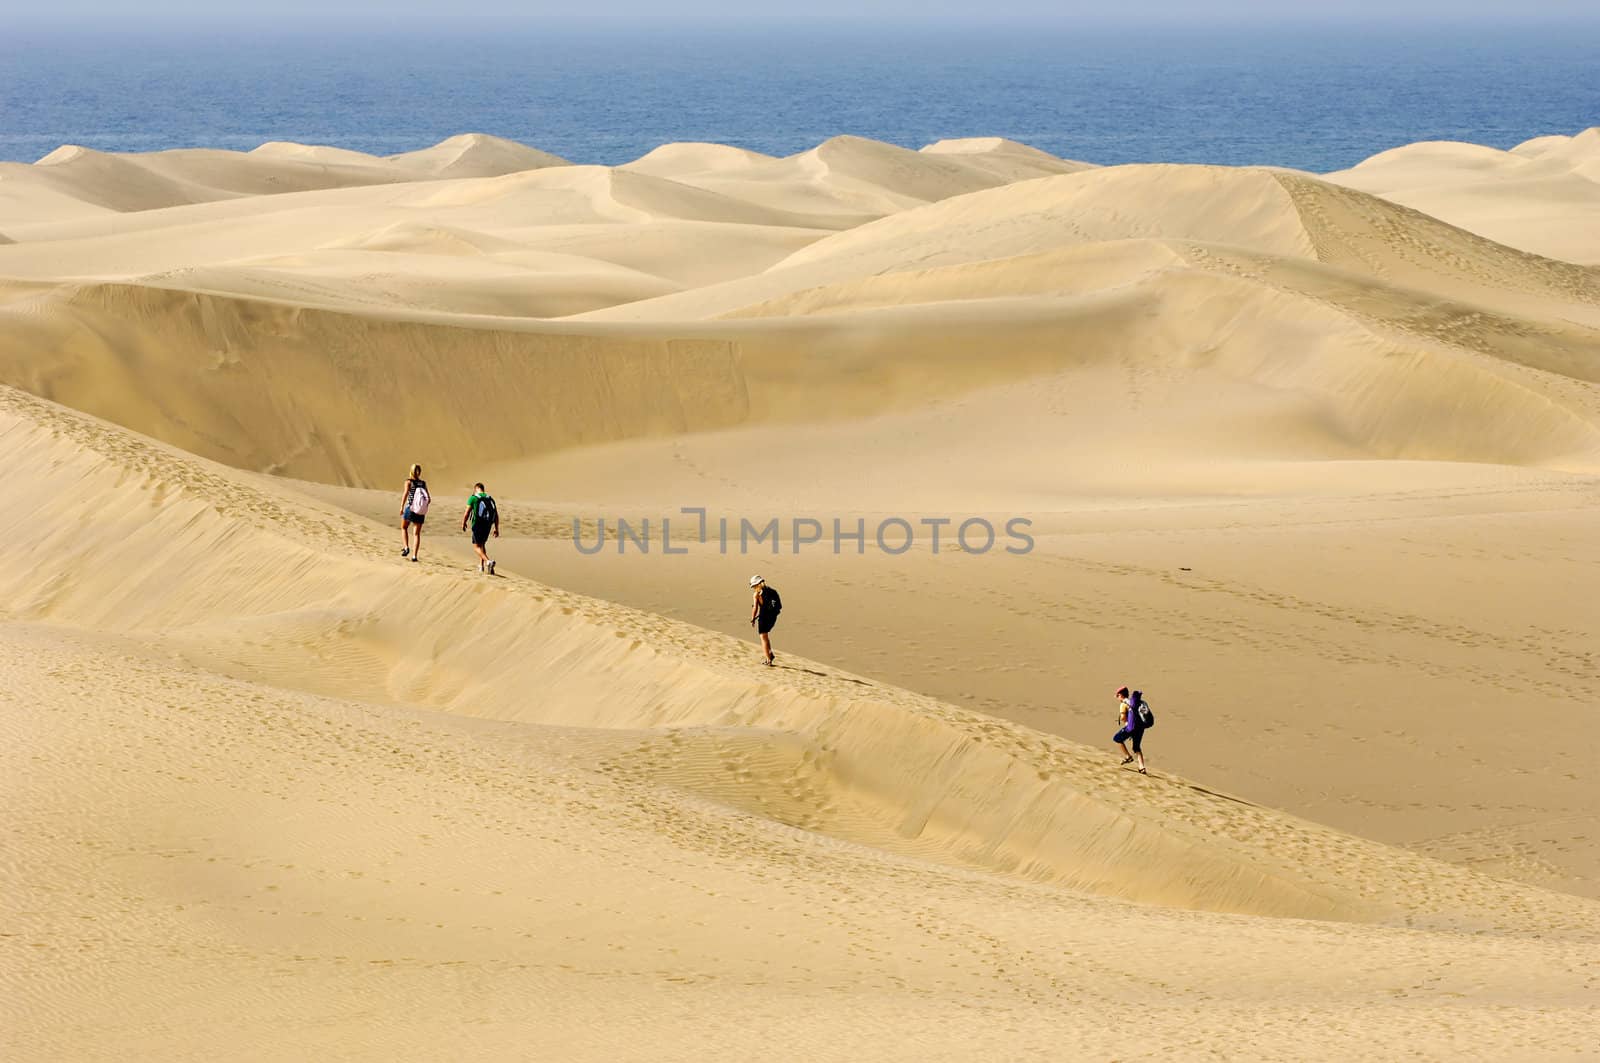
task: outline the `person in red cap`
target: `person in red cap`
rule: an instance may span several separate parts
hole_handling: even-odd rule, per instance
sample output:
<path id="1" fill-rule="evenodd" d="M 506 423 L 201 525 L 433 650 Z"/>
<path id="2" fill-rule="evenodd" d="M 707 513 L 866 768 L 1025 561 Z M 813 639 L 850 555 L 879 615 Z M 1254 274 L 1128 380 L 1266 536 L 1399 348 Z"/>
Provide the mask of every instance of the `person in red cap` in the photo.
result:
<path id="1" fill-rule="evenodd" d="M 1145 759 L 1142 752 L 1142 737 L 1147 725 L 1141 712 L 1142 696 L 1137 692 L 1130 693 L 1128 686 L 1121 686 L 1115 693 L 1119 704 L 1119 729 L 1112 739 L 1124 755 L 1123 766 L 1138 760 L 1138 772 L 1147 774 Z M 1131 739 L 1132 745 L 1131 754 L 1127 744 Z"/>

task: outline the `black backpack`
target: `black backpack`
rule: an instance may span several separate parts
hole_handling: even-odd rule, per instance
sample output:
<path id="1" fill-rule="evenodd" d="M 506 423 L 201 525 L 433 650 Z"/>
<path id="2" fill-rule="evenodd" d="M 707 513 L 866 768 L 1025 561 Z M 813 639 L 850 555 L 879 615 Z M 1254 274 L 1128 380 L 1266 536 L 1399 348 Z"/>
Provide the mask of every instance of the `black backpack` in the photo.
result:
<path id="1" fill-rule="evenodd" d="M 775 616 L 781 613 L 783 607 L 781 598 L 776 590 L 769 585 L 766 588 L 766 594 L 770 602 L 773 615 Z"/>
<path id="2" fill-rule="evenodd" d="M 1155 717 L 1148 703 L 1143 697 L 1142 692 L 1134 691 L 1130 699 L 1133 705 L 1140 728 L 1147 729 L 1153 727 Z"/>
<path id="3" fill-rule="evenodd" d="M 496 503 L 492 497 L 485 495 L 481 495 L 474 515 L 474 521 L 480 523 L 498 523 L 498 515 Z"/>

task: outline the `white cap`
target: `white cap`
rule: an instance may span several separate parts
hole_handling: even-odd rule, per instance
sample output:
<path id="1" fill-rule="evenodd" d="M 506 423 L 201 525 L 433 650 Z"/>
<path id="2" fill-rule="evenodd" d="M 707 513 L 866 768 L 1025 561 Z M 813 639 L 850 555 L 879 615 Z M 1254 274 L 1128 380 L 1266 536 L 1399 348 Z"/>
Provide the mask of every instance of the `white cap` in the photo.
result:
<path id="1" fill-rule="evenodd" d="M 758 575 L 751 575 L 749 582 L 749 586 L 753 588 L 764 582 L 763 578 Z"/>

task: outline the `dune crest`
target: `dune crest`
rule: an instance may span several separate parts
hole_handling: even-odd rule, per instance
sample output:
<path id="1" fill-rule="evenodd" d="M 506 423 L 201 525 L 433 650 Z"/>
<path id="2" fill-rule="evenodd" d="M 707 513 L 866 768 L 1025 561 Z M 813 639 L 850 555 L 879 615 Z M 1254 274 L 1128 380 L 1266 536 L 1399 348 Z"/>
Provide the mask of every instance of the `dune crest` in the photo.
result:
<path id="1" fill-rule="evenodd" d="M 920 149 L 925 153 L 958 157 L 963 163 L 986 171 L 1008 182 L 1063 173 L 1071 173 L 1094 168 L 1094 164 L 1058 158 L 1028 145 L 999 137 L 978 137 L 941 140 Z"/>
<path id="2" fill-rule="evenodd" d="M 751 167 L 777 161 L 775 157 L 746 149 L 710 143 L 674 143 L 659 146 L 637 159 L 624 165 L 626 169 L 661 177 L 677 178 L 687 175 L 746 170 Z"/>
<path id="3" fill-rule="evenodd" d="M 491 177 L 554 166 L 571 165 L 565 159 L 509 140 L 484 134 L 471 133 L 452 136 L 429 148 L 388 156 L 385 161 L 421 171 L 435 178 L 458 177 Z"/>
<path id="4" fill-rule="evenodd" d="M 99 207 L 121 212 L 151 211 L 247 196 L 260 196 L 435 179 L 484 178 L 566 164 L 561 158 L 505 139 L 478 134 L 461 134 L 426 149 L 383 158 L 334 147 L 268 142 L 249 152 L 202 149 L 178 149 L 140 154 L 114 154 L 66 144 L 29 166 L 0 163 L 0 174 L 18 182 L 37 184 L 83 203 L 83 209 Z"/>

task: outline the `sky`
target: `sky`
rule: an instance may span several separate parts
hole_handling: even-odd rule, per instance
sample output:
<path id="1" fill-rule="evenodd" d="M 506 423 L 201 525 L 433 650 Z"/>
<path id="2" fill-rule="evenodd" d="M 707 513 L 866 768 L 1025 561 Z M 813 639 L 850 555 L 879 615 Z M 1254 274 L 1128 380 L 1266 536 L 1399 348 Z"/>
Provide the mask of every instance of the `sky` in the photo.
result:
<path id="1" fill-rule="evenodd" d="M 1248 19 L 1426 21 L 1553 20 L 1596 15 L 1596 0 L 1342 0 L 1318 6 L 1314 17 L 1278 0 L 1093 0 L 807 0 L 803 3 L 750 0 L 683 0 L 666 6 L 653 0 L 227 0 L 146 0 L 132 5 L 126 0 L 52 0 L 47 4 L 28 4 L 29 16 L 13 11 L 12 18 L 54 22 L 95 16 L 125 20 L 170 17 L 199 18 L 209 21 L 320 20 L 372 16 L 438 19 L 573 17 L 694 17 L 746 21 L 759 18 L 902 18 L 908 16 L 979 22 L 1092 20 L 1096 22 L 1165 19 L 1185 22 Z"/>

